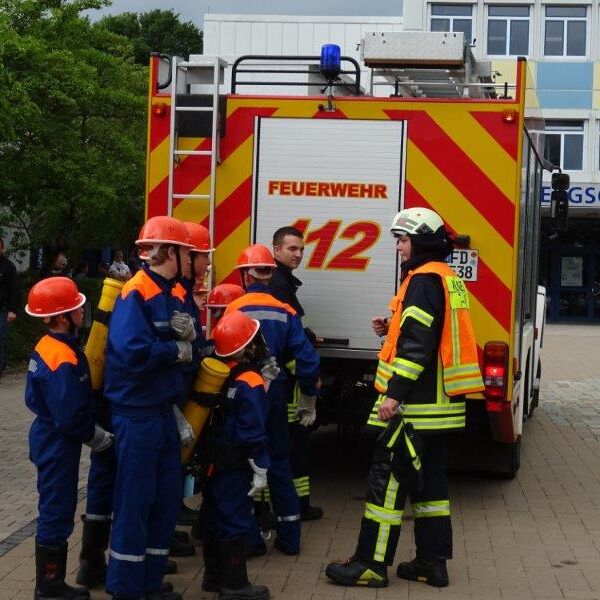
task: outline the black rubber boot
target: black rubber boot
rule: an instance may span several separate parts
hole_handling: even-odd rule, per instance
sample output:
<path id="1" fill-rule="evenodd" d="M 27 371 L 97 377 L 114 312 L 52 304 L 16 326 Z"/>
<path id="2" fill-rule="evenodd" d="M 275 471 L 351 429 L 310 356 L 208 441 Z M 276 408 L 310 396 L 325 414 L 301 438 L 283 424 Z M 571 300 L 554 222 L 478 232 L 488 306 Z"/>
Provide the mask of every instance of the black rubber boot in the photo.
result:
<path id="1" fill-rule="evenodd" d="M 249 583 L 247 575 L 246 562 L 246 541 L 244 537 L 239 537 L 226 540 L 222 540 L 218 542 L 219 558 L 221 569 L 221 587 L 219 590 L 219 600 L 267 600 L 270 595 L 268 588 L 262 585 L 253 585 Z"/>
<path id="2" fill-rule="evenodd" d="M 203 543 L 204 572 L 201 586 L 203 591 L 210 592 L 218 592 L 220 588 L 221 577 L 218 545 L 215 539 L 205 539 Z"/>
<path id="3" fill-rule="evenodd" d="M 324 513 L 322 508 L 317 506 L 311 506 L 309 500 L 310 496 L 305 496 L 300 498 L 300 513 L 301 521 L 309 521 L 318 520 L 322 518 Z"/>
<path id="4" fill-rule="evenodd" d="M 106 567 L 105 552 L 108 547 L 111 524 L 111 520 L 90 520 L 84 515 L 82 515 L 83 527 L 81 551 L 79 558 L 80 566 L 76 576 L 77 583 L 91 589 L 98 587 L 104 586 L 106 577 Z"/>
<path id="5" fill-rule="evenodd" d="M 387 587 L 389 583 L 386 566 L 382 563 L 368 562 L 352 557 L 343 563 L 332 562 L 327 565 L 325 575 L 336 584 L 346 586 L 352 586 L 373 587 L 378 588 Z"/>
<path id="6" fill-rule="evenodd" d="M 177 563 L 175 561 L 171 560 L 167 560 L 167 563 L 165 569 L 165 575 L 176 574 L 178 571 Z"/>
<path id="7" fill-rule="evenodd" d="M 87 588 L 83 588 L 70 586 L 65 583 L 65 579 L 67 556 L 67 543 L 57 547 L 52 547 L 36 544 L 35 552 L 36 556 L 36 583 L 34 595 L 34 600 L 45 600 L 51 598 L 57 600 L 84 600 L 90 598 L 90 593 Z"/>
<path id="8" fill-rule="evenodd" d="M 425 559 L 417 557 L 410 562 L 400 563 L 397 568 L 397 576 L 403 579 L 414 581 L 419 581 L 435 587 L 448 587 L 449 581 L 446 565 L 446 560 Z"/>
<path id="9" fill-rule="evenodd" d="M 190 542 L 186 542 L 182 541 L 175 536 L 172 536 L 170 544 L 169 556 L 174 557 L 187 557 L 196 555 L 196 550 L 194 544 Z"/>
<path id="10" fill-rule="evenodd" d="M 182 501 L 180 513 L 178 517 L 177 524 L 180 525 L 192 526 L 198 518 L 199 512 L 188 507 Z"/>

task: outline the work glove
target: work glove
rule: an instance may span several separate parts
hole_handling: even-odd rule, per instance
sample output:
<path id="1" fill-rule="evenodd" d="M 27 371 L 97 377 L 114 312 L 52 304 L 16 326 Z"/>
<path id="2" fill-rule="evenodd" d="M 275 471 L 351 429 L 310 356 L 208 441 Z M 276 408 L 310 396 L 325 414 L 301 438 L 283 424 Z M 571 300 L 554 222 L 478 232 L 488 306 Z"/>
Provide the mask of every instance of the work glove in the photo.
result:
<path id="1" fill-rule="evenodd" d="M 276 379 L 280 372 L 280 369 L 277 364 L 275 357 L 270 357 L 265 360 L 261 369 L 261 373 L 265 381 L 267 391 L 268 390 L 271 382 Z"/>
<path id="2" fill-rule="evenodd" d="M 174 311 L 170 321 L 170 326 L 172 330 L 176 335 L 179 340 L 190 342 L 194 341 L 196 337 L 196 333 L 194 325 L 193 318 L 187 313 L 176 311 Z"/>
<path id="3" fill-rule="evenodd" d="M 193 429 L 181 411 L 178 406 L 174 405 L 173 410 L 177 425 L 180 439 L 182 446 L 187 447 L 193 445 L 195 439 L 195 435 Z"/>
<path id="4" fill-rule="evenodd" d="M 90 448 L 92 452 L 101 452 L 109 448 L 114 443 L 114 434 L 107 431 L 99 425 L 95 423 L 94 433 L 91 439 L 83 444 L 87 445 Z"/>
<path id="5" fill-rule="evenodd" d="M 265 468 L 258 467 L 253 459 L 249 458 L 248 461 L 253 472 L 252 485 L 250 490 L 247 495 L 253 497 L 267 487 L 267 469 Z"/>
<path id="6" fill-rule="evenodd" d="M 306 427 L 310 426 L 315 422 L 316 416 L 316 396 L 309 396 L 302 394 L 300 394 L 295 414 L 301 425 Z"/>
<path id="7" fill-rule="evenodd" d="M 187 363 L 191 362 L 192 358 L 192 346 L 190 342 L 184 341 L 176 341 L 177 346 L 178 350 L 177 363 Z"/>

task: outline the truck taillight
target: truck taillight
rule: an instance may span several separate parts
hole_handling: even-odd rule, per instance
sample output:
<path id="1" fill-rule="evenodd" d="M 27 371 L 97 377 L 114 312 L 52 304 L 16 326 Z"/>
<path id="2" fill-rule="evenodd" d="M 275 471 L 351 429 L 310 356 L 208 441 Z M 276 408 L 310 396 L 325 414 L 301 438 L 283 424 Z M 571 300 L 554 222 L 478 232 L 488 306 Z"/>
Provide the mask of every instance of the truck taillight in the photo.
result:
<path id="1" fill-rule="evenodd" d="M 484 394 L 487 400 L 495 401 L 502 400 L 506 400 L 507 396 L 508 380 L 508 345 L 504 342 L 487 342 L 484 347 L 483 360 L 483 370 L 485 389 Z"/>

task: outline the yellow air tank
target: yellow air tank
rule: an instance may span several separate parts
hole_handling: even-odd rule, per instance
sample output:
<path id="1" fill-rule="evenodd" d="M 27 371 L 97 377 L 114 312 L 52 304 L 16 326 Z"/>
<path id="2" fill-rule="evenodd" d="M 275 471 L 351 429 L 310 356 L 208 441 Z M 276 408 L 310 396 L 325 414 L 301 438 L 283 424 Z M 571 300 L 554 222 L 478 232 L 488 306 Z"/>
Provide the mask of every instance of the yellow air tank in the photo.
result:
<path id="1" fill-rule="evenodd" d="M 125 282 L 109 278 L 105 278 L 103 284 L 101 296 L 84 352 L 88 361 L 90 369 L 92 390 L 101 391 L 103 386 L 104 369 L 105 359 L 105 350 L 107 342 L 108 326 L 109 319 L 114 307 L 117 298 Z"/>
<path id="2" fill-rule="evenodd" d="M 187 401 L 183 409 L 183 413 L 194 432 L 196 442 L 210 414 L 212 407 L 194 398 L 194 392 L 207 393 L 218 393 L 221 389 L 230 372 L 229 367 L 222 362 L 213 358 L 207 357 L 202 360 L 193 388 L 192 397 Z M 194 449 L 194 445 L 182 448 L 182 463 L 187 463 L 192 455 Z"/>

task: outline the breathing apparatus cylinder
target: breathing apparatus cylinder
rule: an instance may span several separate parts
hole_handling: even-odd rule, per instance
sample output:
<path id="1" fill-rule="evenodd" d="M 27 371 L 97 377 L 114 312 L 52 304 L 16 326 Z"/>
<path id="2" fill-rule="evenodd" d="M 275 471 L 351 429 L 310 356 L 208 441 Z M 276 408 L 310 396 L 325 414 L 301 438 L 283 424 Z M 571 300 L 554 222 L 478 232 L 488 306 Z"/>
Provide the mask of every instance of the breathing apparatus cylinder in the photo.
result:
<path id="1" fill-rule="evenodd" d="M 209 417 L 212 407 L 210 400 L 210 395 L 219 393 L 230 372 L 229 367 L 219 360 L 207 356 L 202 360 L 193 388 L 191 396 L 186 403 L 182 412 L 194 431 L 194 436 L 197 441 Z M 184 464 L 188 462 L 192 455 L 195 445 L 182 448 L 181 459 Z"/>
<path id="2" fill-rule="evenodd" d="M 108 328 L 108 324 L 117 298 L 125 282 L 105 277 L 100 299 L 98 306 L 84 352 L 89 364 L 92 390 L 102 392 L 103 384 L 105 357 L 105 351 L 107 342 Z"/>

